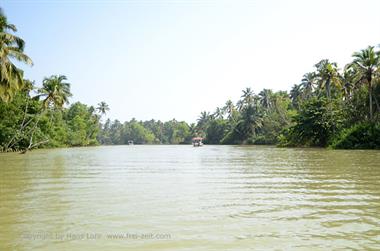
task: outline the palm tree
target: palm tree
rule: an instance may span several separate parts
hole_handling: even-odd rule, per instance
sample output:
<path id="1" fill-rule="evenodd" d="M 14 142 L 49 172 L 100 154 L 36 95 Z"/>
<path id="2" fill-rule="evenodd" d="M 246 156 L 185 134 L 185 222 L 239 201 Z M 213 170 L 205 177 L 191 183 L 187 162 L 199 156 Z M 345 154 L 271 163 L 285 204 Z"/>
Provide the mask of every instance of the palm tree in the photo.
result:
<path id="1" fill-rule="evenodd" d="M 15 66 L 15 64 L 11 61 L 12 59 L 29 65 L 33 64 L 31 59 L 27 55 L 23 53 L 25 43 L 22 39 L 8 32 L 16 32 L 17 30 L 13 24 L 9 24 L 6 17 L 0 7 L 0 97 L 5 103 L 11 100 L 15 93 L 17 91 L 21 89 L 23 85 L 23 72 Z"/>
<path id="2" fill-rule="evenodd" d="M 107 103 L 103 101 L 99 103 L 97 108 L 96 109 L 101 115 L 105 115 L 110 109 Z"/>
<path id="3" fill-rule="evenodd" d="M 373 112 L 372 89 L 372 83 L 377 74 L 379 74 L 380 68 L 380 53 L 375 51 L 373 46 L 369 46 L 369 47 L 353 54 L 354 60 L 350 66 L 356 71 L 355 78 L 359 83 L 365 83 L 368 85 L 369 101 L 369 110 L 370 120 L 374 119 L 373 118 Z"/>
<path id="4" fill-rule="evenodd" d="M 314 89 L 315 82 L 316 76 L 315 72 L 305 73 L 301 81 L 301 85 L 302 91 L 304 98 L 310 98 Z"/>
<path id="5" fill-rule="evenodd" d="M 268 89 L 264 89 L 258 94 L 259 96 L 259 101 L 262 106 L 266 109 L 268 109 L 272 107 L 273 105 L 272 98 L 273 100 L 273 94 L 272 90 Z"/>
<path id="6" fill-rule="evenodd" d="M 241 112 L 244 107 L 244 103 L 243 100 L 238 100 L 236 104 L 236 107 L 239 112 Z"/>
<path id="7" fill-rule="evenodd" d="M 217 107 L 213 115 L 214 118 L 219 119 L 223 119 L 224 115 L 224 110 L 223 108 Z"/>
<path id="8" fill-rule="evenodd" d="M 337 65 L 336 63 L 332 62 L 331 62 L 327 59 L 323 59 L 318 63 L 314 66 L 317 68 L 316 78 L 319 84 L 319 87 L 326 90 L 326 95 L 329 100 L 331 97 L 331 87 L 335 86 L 336 87 L 341 85 L 341 78 L 338 72 Z"/>
<path id="9" fill-rule="evenodd" d="M 292 104 L 295 108 L 299 108 L 299 103 L 301 95 L 302 97 L 301 92 L 301 86 L 296 84 L 295 83 L 290 91 L 290 96 L 292 103 Z"/>
<path id="10" fill-rule="evenodd" d="M 193 137 L 197 136 L 197 128 L 195 123 L 191 123 L 189 126 L 189 130 L 191 137 Z"/>
<path id="11" fill-rule="evenodd" d="M 244 135 L 244 138 L 248 138 L 251 136 L 255 136 L 257 131 L 263 126 L 263 117 L 260 111 L 257 106 L 249 105 L 247 107 L 246 105 L 242 111 L 242 113 L 241 120 L 238 122 L 237 127 L 241 133 L 242 131 Z"/>
<path id="12" fill-rule="evenodd" d="M 225 110 L 228 115 L 228 119 L 230 119 L 231 118 L 234 111 L 235 111 L 235 107 L 233 102 L 231 100 L 227 100 L 223 109 Z"/>
<path id="13" fill-rule="evenodd" d="M 206 128 L 206 126 L 209 121 L 212 117 L 212 115 L 209 115 L 211 114 L 205 111 L 204 111 L 202 112 L 201 112 L 200 116 L 197 121 L 197 128 L 202 132 L 204 132 Z"/>
<path id="14" fill-rule="evenodd" d="M 357 86 L 357 83 L 355 83 L 355 79 L 354 79 L 356 74 L 354 68 L 349 65 L 347 65 L 344 70 L 342 77 L 342 90 L 345 101 L 351 98 L 353 91 Z"/>
<path id="15" fill-rule="evenodd" d="M 70 91 L 70 84 L 63 81 L 68 79 L 63 75 L 53 75 L 49 78 L 45 78 L 43 81 L 43 87 L 38 90 L 40 94 L 35 97 L 45 97 L 43 100 L 42 113 L 38 114 L 35 122 L 33 128 L 27 133 L 30 133 L 29 140 L 29 146 L 24 149 L 22 153 L 26 153 L 29 150 L 41 144 L 48 143 L 49 139 L 44 140 L 40 142 L 34 143 L 33 141 L 34 135 L 38 126 L 40 120 L 42 116 L 47 110 L 50 107 L 56 109 L 62 109 L 64 104 L 68 102 L 68 98 L 72 95 Z M 50 123 L 53 117 L 50 115 Z"/>
<path id="16" fill-rule="evenodd" d="M 274 111 L 276 111 L 279 115 L 285 127 L 289 122 L 286 115 L 288 110 L 287 100 L 289 99 L 289 94 L 285 91 L 278 91 L 273 94 L 272 101 Z"/>
<path id="17" fill-rule="evenodd" d="M 52 76 L 43 80 L 43 86 L 40 90 L 40 96 L 45 96 L 45 99 L 43 101 L 43 105 L 44 109 L 49 108 L 47 107 L 52 106 L 55 108 L 62 108 L 65 103 L 68 103 L 68 98 L 72 96 L 71 92 L 70 91 L 70 83 L 65 82 L 63 81 L 67 80 L 66 76 L 62 75 L 56 76 L 58 75 L 52 75 Z"/>
<path id="18" fill-rule="evenodd" d="M 244 106 L 245 105 L 252 104 L 252 103 L 254 100 L 254 93 L 251 89 L 251 87 L 250 89 L 249 87 L 244 90 L 242 90 L 243 93 L 241 97 L 243 101 Z"/>
<path id="19" fill-rule="evenodd" d="M 204 111 L 202 112 L 201 113 L 198 119 L 198 121 L 199 123 L 206 122 L 208 119 L 210 115 L 208 112 Z"/>

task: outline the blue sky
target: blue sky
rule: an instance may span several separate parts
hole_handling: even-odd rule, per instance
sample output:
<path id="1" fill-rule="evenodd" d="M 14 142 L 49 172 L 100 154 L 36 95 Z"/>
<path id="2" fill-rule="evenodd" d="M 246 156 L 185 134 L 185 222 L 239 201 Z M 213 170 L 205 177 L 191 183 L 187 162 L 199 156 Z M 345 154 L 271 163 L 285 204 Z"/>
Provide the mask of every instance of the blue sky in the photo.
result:
<path id="1" fill-rule="evenodd" d="M 26 52 L 34 61 L 33 68 L 24 67 L 26 76 L 40 84 L 43 78 L 55 74 L 65 74 L 72 85 L 73 97 L 70 102 L 80 101 L 93 106 L 104 100 L 112 107 L 107 117 L 123 121 L 133 118 L 144 120 L 153 118 L 164 120 L 175 119 L 194 122 L 202 110 L 212 111 L 218 106 L 222 106 L 228 98 L 237 101 L 245 87 L 250 87 L 257 93 L 263 88 L 278 90 L 289 90 L 292 85 L 300 82 L 303 74 L 314 69 L 313 65 L 325 57 L 338 63 L 341 69 L 351 58 L 351 53 L 368 46 L 380 44 L 380 1 L 375 0 L 347 1 L 340 0 L 296 1 L 265 0 L 259 1 L 179 1 L 155 1 L 151 0 L 133 1 L 31 1 L 3 0 L 0 5 L 4 9 L 9 21 L 18 27 L 18 33 L 26 42 Z"/>

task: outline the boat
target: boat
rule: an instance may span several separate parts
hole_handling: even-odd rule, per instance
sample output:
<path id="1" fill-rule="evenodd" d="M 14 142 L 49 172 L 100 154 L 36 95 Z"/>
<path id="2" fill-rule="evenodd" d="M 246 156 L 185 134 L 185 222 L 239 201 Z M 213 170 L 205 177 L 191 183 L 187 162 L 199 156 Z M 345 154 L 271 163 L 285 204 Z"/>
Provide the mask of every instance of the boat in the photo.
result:
<path id="1" fill-rule="evenodd" d="M 194 147 L 199 147 L 203 146 L 203 141 L 202 143 L 203 138 L 199 137 L 195 137 L 192 139 L 192 143 Z"/>
<path id="2" fill-rule="evenodd" d="M 128 145 L 134 145 L 134 142 L 131 140 L 129 140 L 128 143 Z"/>

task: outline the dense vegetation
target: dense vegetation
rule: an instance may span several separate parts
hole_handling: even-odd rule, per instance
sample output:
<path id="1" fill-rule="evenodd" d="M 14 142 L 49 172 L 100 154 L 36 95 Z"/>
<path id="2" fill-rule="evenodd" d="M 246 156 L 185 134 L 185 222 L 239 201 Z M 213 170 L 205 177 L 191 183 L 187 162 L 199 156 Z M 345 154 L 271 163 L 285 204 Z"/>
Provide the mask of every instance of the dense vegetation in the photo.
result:
<path id="1" fill-rule="evenodd" d="M 95 109 L 80 103 L 72 104 L 68 109 L 63 106 L 68 103 L 68 98 L 72 95 L 70 91 L 70 84 L 66 82 L 66 77 L 62 75 L 54 75 L 43 80 L 41 88 L 37 88 L 34 82 L 30 81 L 24 79 L 22 70 L 16 67 L 13 61 L 18 61 L 32 66 L 32 61 L 28 56 L 24 54 L 24 41 L 14 34 L 17 30 L 15 26 L 8 23 L 6 17 L 0 9 L 0 130 L 0 151 L 11 151 L 15 150 L 26 151 L 36 147 L 81 146 L 97 144 L 96 136 L 99 130 L 100 115 L 107 109 L 105 102 L 100 103 L 98 109 L 100 114 L 96 113 Z"/>
<path id="2" fill-rule="evenodd" d="M 266 88 L 255 95 L 250 87 L 243 90 L 241 98 L 235 103 L 229 100 L 222 107 L 218 107 L 213 113 L 207 112 L 202 112 L 196 124 L 186 125 L 183 121 L 180 128 L 168 129 L 170 125 L 179 123 L 175 121 L 164 123 L 159 121 L 139 122 L 133 120 L 122 125 L 117 121 L 112 123 L 108 120 L 101 134 L 106 136 L 101 142 L 111 144 L 124 144 L 128 139 L 145 138 L 133 134 L 129 128 L 134 125 L 141 127 L 140 133 L 146 132 L 146 139 L 137 141 L 140 143 L 172 143 L 189 142 L 191 136 L 201 136 L 205 138 L 205 142 L 211 144 L 278 144 L 284 146 L 312 146 L 340 148 L 380 148 L 380 107 L 379 103 L 380 97 L 380 53 L 372 46 L 353 54 L 353 61 L 346 65 L 342 71 L 338 68 L 337 64 L 326 59 L 322 60 L 315 65 L 315 71 L 305 74 L 300 83 L 293 86 L 289 94 L 283 91 L 274 92 Z M 171 135 L 181 135 L 180 139 Z"/>
<path id="3" fill-rule="evenodd" d="M 33 65 L 32 61 L 24 52 L 24 41 L 15 35 L 16 27 L 8 22 L 6 16 L 0 11 L 0 151 L 20 150 L 25 151 L 38 147 L 83 146 L 101 144 L 126 144 L 131 140 L 138 144 L 176 144 L 189 143 L 194 136 L 204 137 L 207 144 L 277 144 L 283 146 L 314 146 L 340 148 L 380 148 L 380 52 L 371 46 L 353 54 L 353 60 L 342 69 L 338 68 L 337 64 L 325 58 L 315 65 L 315 70 L 304 75 L 300 83 L 293 86 L 290 92 L 265 89 L 255 95 L 251 88 L 246 88 L 236 103 L 230 100 L 213 112 L 202 112 L 196 123 L 192 124 L 174 120 L 164 122 L 152 120 L 148 121 L 138 121 L 134 119 L 124 123 L 107 120 L 102 125 L 101 118 L 109 109 L 108 105 L 104 102 L 99 103 L 97 108 L 77 102 L 66 108 L 64 106 L 72 95 L 66 77 L 62 75 L 53 75 L 43 80 L 42 87 L 37 87 L 34 82 L 24 79 L 22 70 L 17 67 L 13 61 Z"/>
<path id="4" fill-rule="evenodd" d="M 65 78 L 64 76 L 53 76 L 44 80 L 42 88 L 36 88 L 33 83 L 24 80 L 24 86 L 13 96 L 11 101 L 7 102 L 0 102 L 0 150 L 5 151 L 20 150 L 25 151 L 37 147 L 84 146 L 97 144 L 96 136 L 99 130 L 99 124 L 100 116 L 93 107 L 89 107 L 78 102 L 73 104 L 68 108 L 63 108 L 63 104 L 67 103 L 67 99 L 70 95 L 68 83 L 62 82 Z M 61 86 L 66 86 L 63 91 Z M 33 92 L 36 95 L 32 96 Z"/>
<path id="5" fill-rule="evenodd" d="M 143 122 L 133 119 L 128 122 L 122 123 L 117 120 L 113 121 L 107 120 L 104 124 L 98 138 L 101 144 L 127 144 L 131 140 L 136 144 L 180 144 L 190 142 L 194 131 L 192 126 L 190 126 L 185 122 L 179 122 L 173 119 L 173 120 L 166 122 L 152 120 Z"/>
<path id="6" fill-rule="evenodd" d="M 217 108 L 214 113 L 202 112 L 197 125 L 198 132 L 210 143 L 223 144 L 278 144 L 282 146 L 313 146 L 339 148 L 380 148 L 379 136 L 380 120 L 380 52 L 370 45 L 369 47 L 353 54 L 353 60 L 340 70 L 336 63 L 323 59 L 315 65 L 315 71 L 305 74 L 299 84 L 294 85 L 289 93 L 281 91 L 277 92 L 265 89 L 255 95 L 250 88 L 244 89 L 241 98 L 236 104 L 229 100 L 223 107 Z"/>
<path id="7" fill-rule="evenodd" d="M 196 124 L 189 125 L 184 122 L 171 121 L 164 123 L 152 120 L 144 122 L 133 120 L 122 124 L 118 121 L 107 121 L 100 134 L 100 142 L 106 144 L 124 144 L 132 139 L 139 143 L 188 143 L 193 136 L 200 136 L 205 138 L 205 142 L 211 144 L 277 144 L 283 146 L 311 146 L 341 148 L 380 148 L 380 104 L 380 53 L 372 46 L 353 54 L 353 61 L 346 65 L 342 71 L 338 68 L 337 64 L 325 59 L 316 64 L 314 72 L 306 73 L 299 84 L 294 85 L 289 93 L 282 91 L 274 92 L 269 89 L 264 89 L 256 95 L 250 87 L 243 90 L 241 97 L 236 103 L 229 100 L 221 107 L 217 107 L 213 113 L 204 111 L 200 115 Z"/>

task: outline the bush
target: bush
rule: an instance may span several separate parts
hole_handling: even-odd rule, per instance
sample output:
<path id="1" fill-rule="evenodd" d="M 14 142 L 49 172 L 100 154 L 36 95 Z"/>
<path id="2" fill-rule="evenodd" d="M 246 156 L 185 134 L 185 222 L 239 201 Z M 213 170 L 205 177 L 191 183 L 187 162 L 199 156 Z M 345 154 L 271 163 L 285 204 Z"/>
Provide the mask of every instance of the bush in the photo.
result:
<path id="1" fill-rule="evenodd" d="M 344 116 L 341 107 L 341 103 L 335 100 L 330 101 L 325 98 L 319 98 L 315 97 L 302 104 L 299 112 L 293 119 L 295 124 L 283 131 L 279 137 L 279 143 L 283 146 L 314 146 L 325 147 L 333 137 L 341 128 L 344 121 Z"/>
<path id="2" fill-rule="evenodd" d="M 380 149 L 380 124 L 366 122 L 364 123 L 356 124 L 350 128 L 343 130 L 341 134 L 340 134 L 332 141 L 331 148 L 338 149 Z"/>

